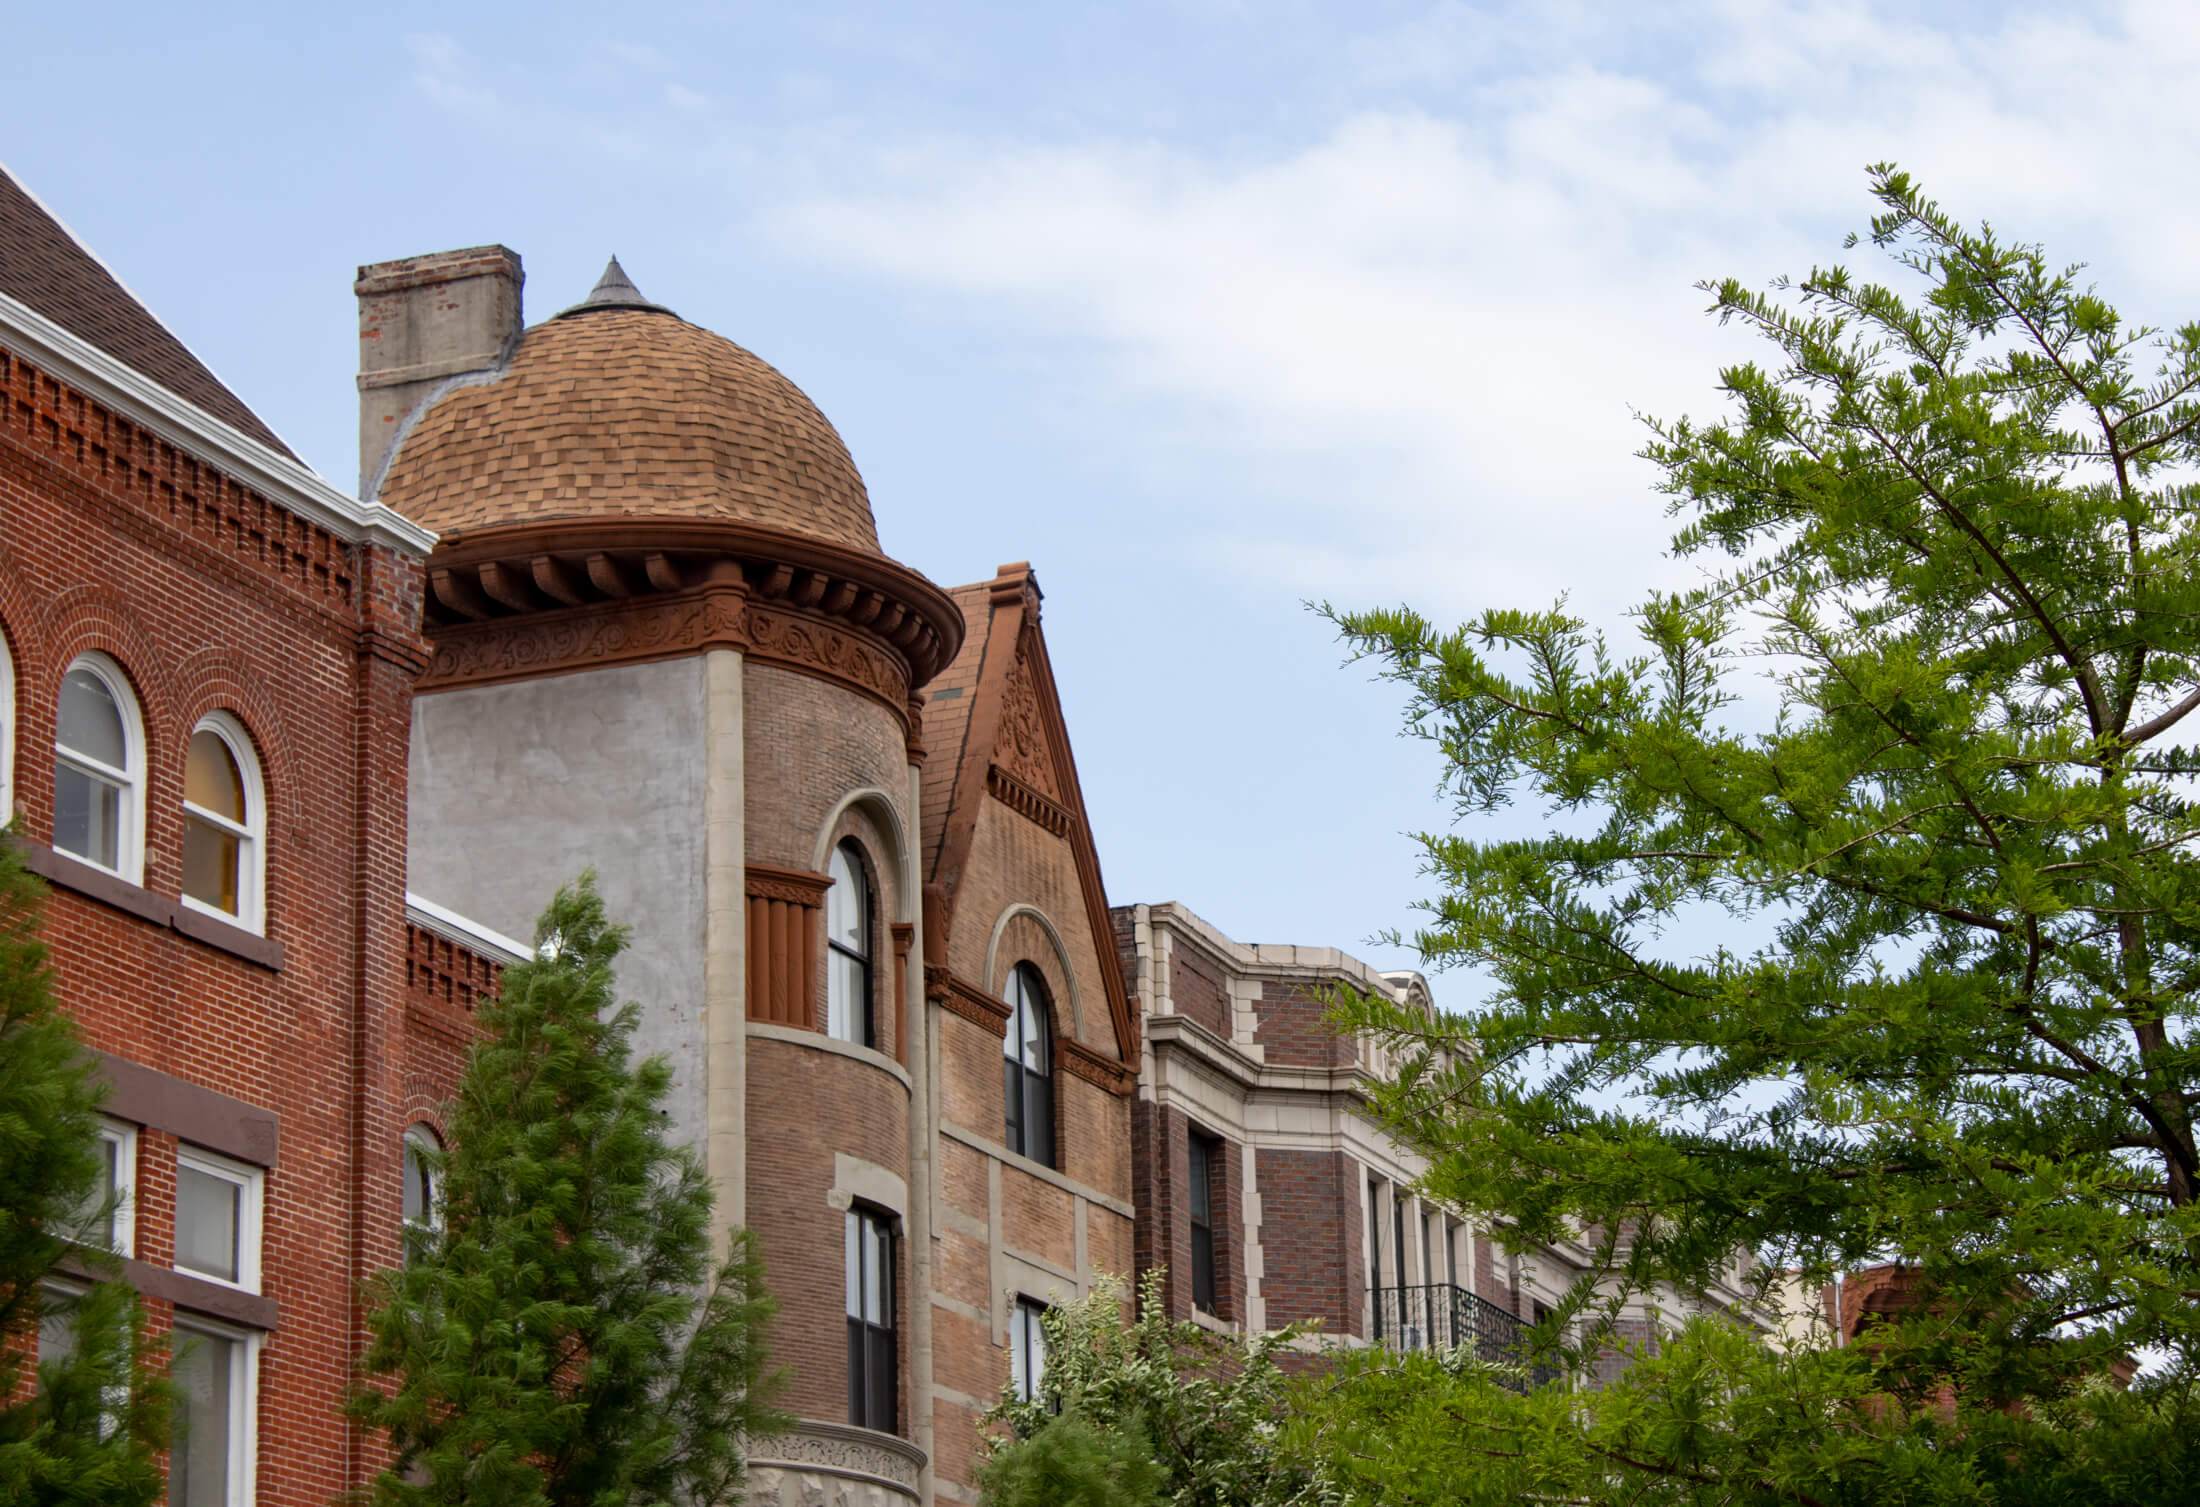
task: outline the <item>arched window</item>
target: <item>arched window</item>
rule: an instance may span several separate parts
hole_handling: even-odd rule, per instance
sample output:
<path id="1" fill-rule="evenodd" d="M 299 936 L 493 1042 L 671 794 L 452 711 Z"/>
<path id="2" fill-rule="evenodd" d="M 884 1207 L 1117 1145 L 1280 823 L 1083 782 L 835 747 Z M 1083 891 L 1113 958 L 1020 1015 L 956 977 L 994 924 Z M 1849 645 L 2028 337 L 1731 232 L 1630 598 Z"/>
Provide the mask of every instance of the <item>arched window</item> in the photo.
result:
<path id="1" fill-rule="evenodd" d="M 6 633 L 0 629 L 0 826 L 12 819 L 14 814 L 13 777 L 16 714 L 14 666 Z"/>
<path id="2" fill-rule="evenodd" d="M 440 1159 L 442 1147 L 432 1128 L 417 1122 L 407 1128 L 404 1137 L 403 1197 L 404 1259 L 409 1265 L 432 1250 L 441 1233 L 443 1220 L 443 1195 Z"/>
<path id="3" fill-rule="evenodd" d="M 55 795 L 53 847 L 136 882 L 141 881 L 144 738 L 136 701 L 120 668 L 101 654 L 78 657 L 63 677 L 57 711 Z"/>
<path id="4" fill-rule="evenodd" d="M 836 846 L 830 862 L 826 909 L 828 952 L 827 995 L 827 1035 L 865 1046 L 873 1045 L 873 970 L 874 948 L 871 890 L 861 850 L 851 839 Z"/>
<path id="5" fill-rule="evenodd" d="M 1012 1012 L 1003 1041 L 1007 1144 L 1012 1151 L 1049 1166 L 1055 1165 L 1051 1056 L 1044 986 L 1036 969 L 1029 963 L 1018 963 L 1010 974 L 1007 998 Z"/>
<path id="6" fill-rule="evenodd" d="M 182 899 L 193 907 L 225 916 L 250 929 L 261 930 L 264 859 L 265 810 L 258 764 L 250 741 L 234 718 L 218 711 L 201 720 L 190 738 L 186 760 Z"/>

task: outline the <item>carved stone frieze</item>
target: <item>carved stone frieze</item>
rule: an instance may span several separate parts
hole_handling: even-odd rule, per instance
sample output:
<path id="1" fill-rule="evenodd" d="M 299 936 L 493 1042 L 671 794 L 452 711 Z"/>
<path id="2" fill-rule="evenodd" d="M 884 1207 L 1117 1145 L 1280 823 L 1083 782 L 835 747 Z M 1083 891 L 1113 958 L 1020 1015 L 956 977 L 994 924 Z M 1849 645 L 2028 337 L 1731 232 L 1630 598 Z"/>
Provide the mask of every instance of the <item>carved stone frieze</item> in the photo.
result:
<path id="1" fill-rule="evenodd" d="M 950 1013 L 983 1027 L 996 1037 L 1005 1037 L 1011 1012 L 1007 1003 L 966 982 L 943 965 L 928 964 L 926 968 L 926 990 L 928 998 Z"/>
<path id="2" fill-rule="evenodd" d="M 918 1500 L 918 1484 L 925 1457 L 915 1446 L 894 1437 L 848 1426 L 802 1420 L 787 1433 L 754 1443 L 749 1452 L 749 1502 L 752 1507 L 896 1507 Z"/>
<path id="3" fill-rule="evenodd" d="M 684 656 L 719 647 L 745 649 L 747 624 L 740 590 L 708 587 L 693 592 L 516 617 L 447 625 L 434 629 L 434 657 L 419 685 L 423 691 L 501 682 L 600 667 Z"/>
<path id="4" fill-rule="evenodd" d="M 1057 837 L 1066 836 L 1075 820 L 1067 806 L 1043 794 L 996 763 L 988 768 L 988 790 L 993 797 Z"/>
<path id="5" fill-rule="evenodd" d="M 1020 656 L 1012 667 L 1002 694 L 999 730 L 994 751 L 996 764 L 1052 803 L 1060 804 L 1061 794 L 1037 689 L 1024 658 Z"/>
<path id="6" fill-rule="evenodd" d="M 861 636 L 826 619 L 751 603 L 746 618 L 747 655 L 755 662 L 773 664 L 840 683 L 880 701 L 907 725 L 912 687 L 897 658 L 866 642 Z"/>

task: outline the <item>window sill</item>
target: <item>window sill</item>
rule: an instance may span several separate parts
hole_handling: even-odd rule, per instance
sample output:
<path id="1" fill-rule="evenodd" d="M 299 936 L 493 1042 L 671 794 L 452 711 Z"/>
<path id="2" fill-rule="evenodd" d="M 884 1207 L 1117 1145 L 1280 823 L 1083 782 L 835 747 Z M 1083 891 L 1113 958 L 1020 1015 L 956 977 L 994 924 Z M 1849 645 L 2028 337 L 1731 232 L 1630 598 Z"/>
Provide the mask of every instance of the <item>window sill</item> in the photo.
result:
<path id="1" fill-rule="evenodd" d="M 63 1258 L 62 1270 L 91 1282 L 110 1278 L 119 1264 L 121 1279 L 142 1296 L 167 1302 L 177 1309 L 272 1333 L 279 1325 L 279 1306 L 275 1299 L 132 1258 L 103 1256 L 88 1260 L 74 1255 Z"/>
<path id="2" fill-rule="evenodd" d="M 280 972 L 286 960 L 281 943 L 195 910 L 67 854 L 30 842 L 19 842 L 27 867 L 50 883 L 82 895 L 273 972 Z"/>

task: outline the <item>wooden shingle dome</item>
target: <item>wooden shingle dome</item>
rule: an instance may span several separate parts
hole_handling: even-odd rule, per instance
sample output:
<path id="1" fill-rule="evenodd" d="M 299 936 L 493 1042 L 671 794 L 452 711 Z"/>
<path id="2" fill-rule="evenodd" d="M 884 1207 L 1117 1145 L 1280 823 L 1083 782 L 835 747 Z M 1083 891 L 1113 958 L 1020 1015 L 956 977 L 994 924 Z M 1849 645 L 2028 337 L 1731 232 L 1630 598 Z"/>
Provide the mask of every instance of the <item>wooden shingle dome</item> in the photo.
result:
<path id="1" fill-rule="evenodd" d="M 589 299 L 523 334 L 505 369 L 481 382 L 457 385 L 432 404 L 405 435 L 382 486 L 379 499 L 456 543 L 475 530 L 498 525 L 596 520 L 714 520 L 762 526 L 875 554 L 880 549 L 865 487 L 843 441 L 815 405 L 786 377 L 748 350 L 644 300 L 614 261 Z"/>

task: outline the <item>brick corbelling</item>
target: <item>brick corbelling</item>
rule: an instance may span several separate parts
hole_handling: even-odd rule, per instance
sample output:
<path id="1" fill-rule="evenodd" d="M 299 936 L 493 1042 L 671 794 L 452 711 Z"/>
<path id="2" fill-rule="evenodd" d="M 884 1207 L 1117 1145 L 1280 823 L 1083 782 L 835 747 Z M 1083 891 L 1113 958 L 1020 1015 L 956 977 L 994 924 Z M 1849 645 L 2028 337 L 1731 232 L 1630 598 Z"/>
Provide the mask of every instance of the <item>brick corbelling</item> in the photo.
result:
<path id="1" fill-rule="evenodd" d="M 196 567 L 216 574 L 244 574 L 275 583 L 325 612 L 349 618 L 356 549 L 329 531 L 307 521 L 0 346 L 0 432 L 25 459 L 51 472 L 46 485 L 73 484 L 115 509 L 117 522 L 151 543 L 156 538 L 191 551 Z"/>

